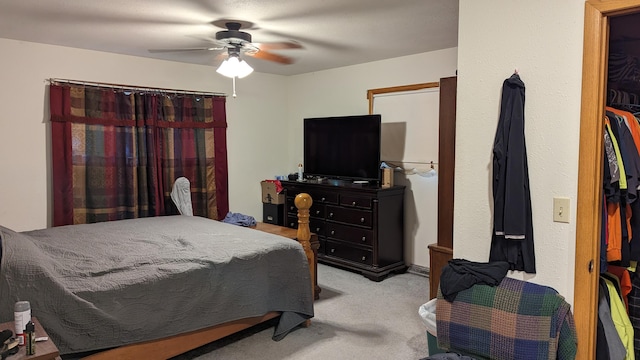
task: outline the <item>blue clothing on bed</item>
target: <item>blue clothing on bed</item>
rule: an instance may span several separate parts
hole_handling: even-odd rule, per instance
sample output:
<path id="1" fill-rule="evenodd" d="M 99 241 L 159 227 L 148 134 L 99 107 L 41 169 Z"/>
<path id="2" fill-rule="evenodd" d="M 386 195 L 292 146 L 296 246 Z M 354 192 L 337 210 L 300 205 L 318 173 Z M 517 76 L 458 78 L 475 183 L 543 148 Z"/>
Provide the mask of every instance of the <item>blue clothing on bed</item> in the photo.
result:
<path id="1" fill-rule="evenodd" d="M 223 221 L 223 222 L 246 227 L 255 226 L 257 225 L 255 218 L 251 216 L 238 213 L 228 212 Z"/>

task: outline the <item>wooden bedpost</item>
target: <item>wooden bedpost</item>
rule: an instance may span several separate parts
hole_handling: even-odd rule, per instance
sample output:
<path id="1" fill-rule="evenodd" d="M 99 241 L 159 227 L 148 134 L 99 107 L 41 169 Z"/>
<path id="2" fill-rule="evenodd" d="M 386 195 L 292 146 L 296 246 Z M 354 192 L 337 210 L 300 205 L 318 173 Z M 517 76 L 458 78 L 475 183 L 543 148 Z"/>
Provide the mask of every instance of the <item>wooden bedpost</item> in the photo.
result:
<path id="1" fill-rule="evenodd" d="M 316 270 L 314 265 L 315 263 L 315 256 L 310 244 L 311 234 L 309 224 L 309 210 L 313 202 L 311 196 L 306 193 L 300 193 L 295 198 L 294 203 L 298 210 L 298 220 L 297 239 L 302 245 L 308 260 L 311 278 L 311 282 L 312 296 L 315 292 L 315 288 Z"/>

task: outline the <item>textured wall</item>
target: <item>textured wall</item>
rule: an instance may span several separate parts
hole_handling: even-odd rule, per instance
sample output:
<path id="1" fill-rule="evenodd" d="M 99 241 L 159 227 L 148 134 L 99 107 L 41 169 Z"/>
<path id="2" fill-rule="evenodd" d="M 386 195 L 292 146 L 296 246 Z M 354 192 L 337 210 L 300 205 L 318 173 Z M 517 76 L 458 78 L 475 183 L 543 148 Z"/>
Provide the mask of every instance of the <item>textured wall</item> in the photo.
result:
<path id="1" fill-rule="evenodd" d="M 516 273 L 510 275 L 554 287 L 572 302 L 574 281 L 575 231 L 580 109 L 582 49 L 584 0 L 565 0 L 561 1 L 461 0 L 459 26 L 456 167 L 454 233 L 454 257 L 465 258 L 477 261 L 488 261 L 492 225 L 493 203 L 490 177 L 493 144 L 499 113 L 502 82 L 518 68 L 520 75 L 526 86 L 525 127 L 531 189 L 535 245 L 538 273 L 534 276 Z M 552 222 L 552 203 L 555 196 L 571 198 L 570 224 Z"/>

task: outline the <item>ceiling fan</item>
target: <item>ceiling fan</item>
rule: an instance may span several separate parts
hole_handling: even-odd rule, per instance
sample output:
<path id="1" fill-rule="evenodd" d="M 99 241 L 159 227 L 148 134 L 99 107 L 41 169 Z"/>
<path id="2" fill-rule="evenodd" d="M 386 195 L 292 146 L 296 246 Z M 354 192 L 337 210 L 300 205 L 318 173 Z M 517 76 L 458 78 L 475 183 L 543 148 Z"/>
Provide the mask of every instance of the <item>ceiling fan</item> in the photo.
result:
<path id="1" fill-rule="evenodd" d="M 236 20 L 222 19 L 212 22 L 213 25 L 227 29 L 219 31 L 215 34 L 215 40 L 211 39 L 214 46 L 210 47 L 174 49 L 150 49 L 149 52 L 154 53 L 170 52 L 193 51 L 206 51 L 227 50 L 227 60 L 237 59 L 241 63 L 240 55 L 245 55 L 264 60 L 284 64 L 293 64 L 293 58 L 271 52 L 273 50 L 300 49 L 302 45 L 293 41 L 288 41 L 261 43 L 256 43 L 252 42 L 252 37 L 250 33 L 240 30 L 245 29 L 253 28 L 254 24 L 248 21 Z"/>

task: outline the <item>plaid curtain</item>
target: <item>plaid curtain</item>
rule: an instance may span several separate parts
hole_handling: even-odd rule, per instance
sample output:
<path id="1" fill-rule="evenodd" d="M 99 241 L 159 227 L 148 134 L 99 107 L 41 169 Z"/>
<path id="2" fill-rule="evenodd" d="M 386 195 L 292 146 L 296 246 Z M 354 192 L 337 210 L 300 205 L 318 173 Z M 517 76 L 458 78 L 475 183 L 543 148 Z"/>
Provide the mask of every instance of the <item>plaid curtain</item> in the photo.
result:
<path id="1" fill-rule="evenodd" d="M 183 176 L 190 180 L 194 215 L 222 219 L 228 213 L 225 97 L 160 93 L 145 93 L 128 90 L 64 84 L 50 86 L 50 106 L 52 129 L 52 153 L 54 201 L 54 226 L 163 215 L 171 213 L 174 208 L 170 195 L 175 178 Z"/>

